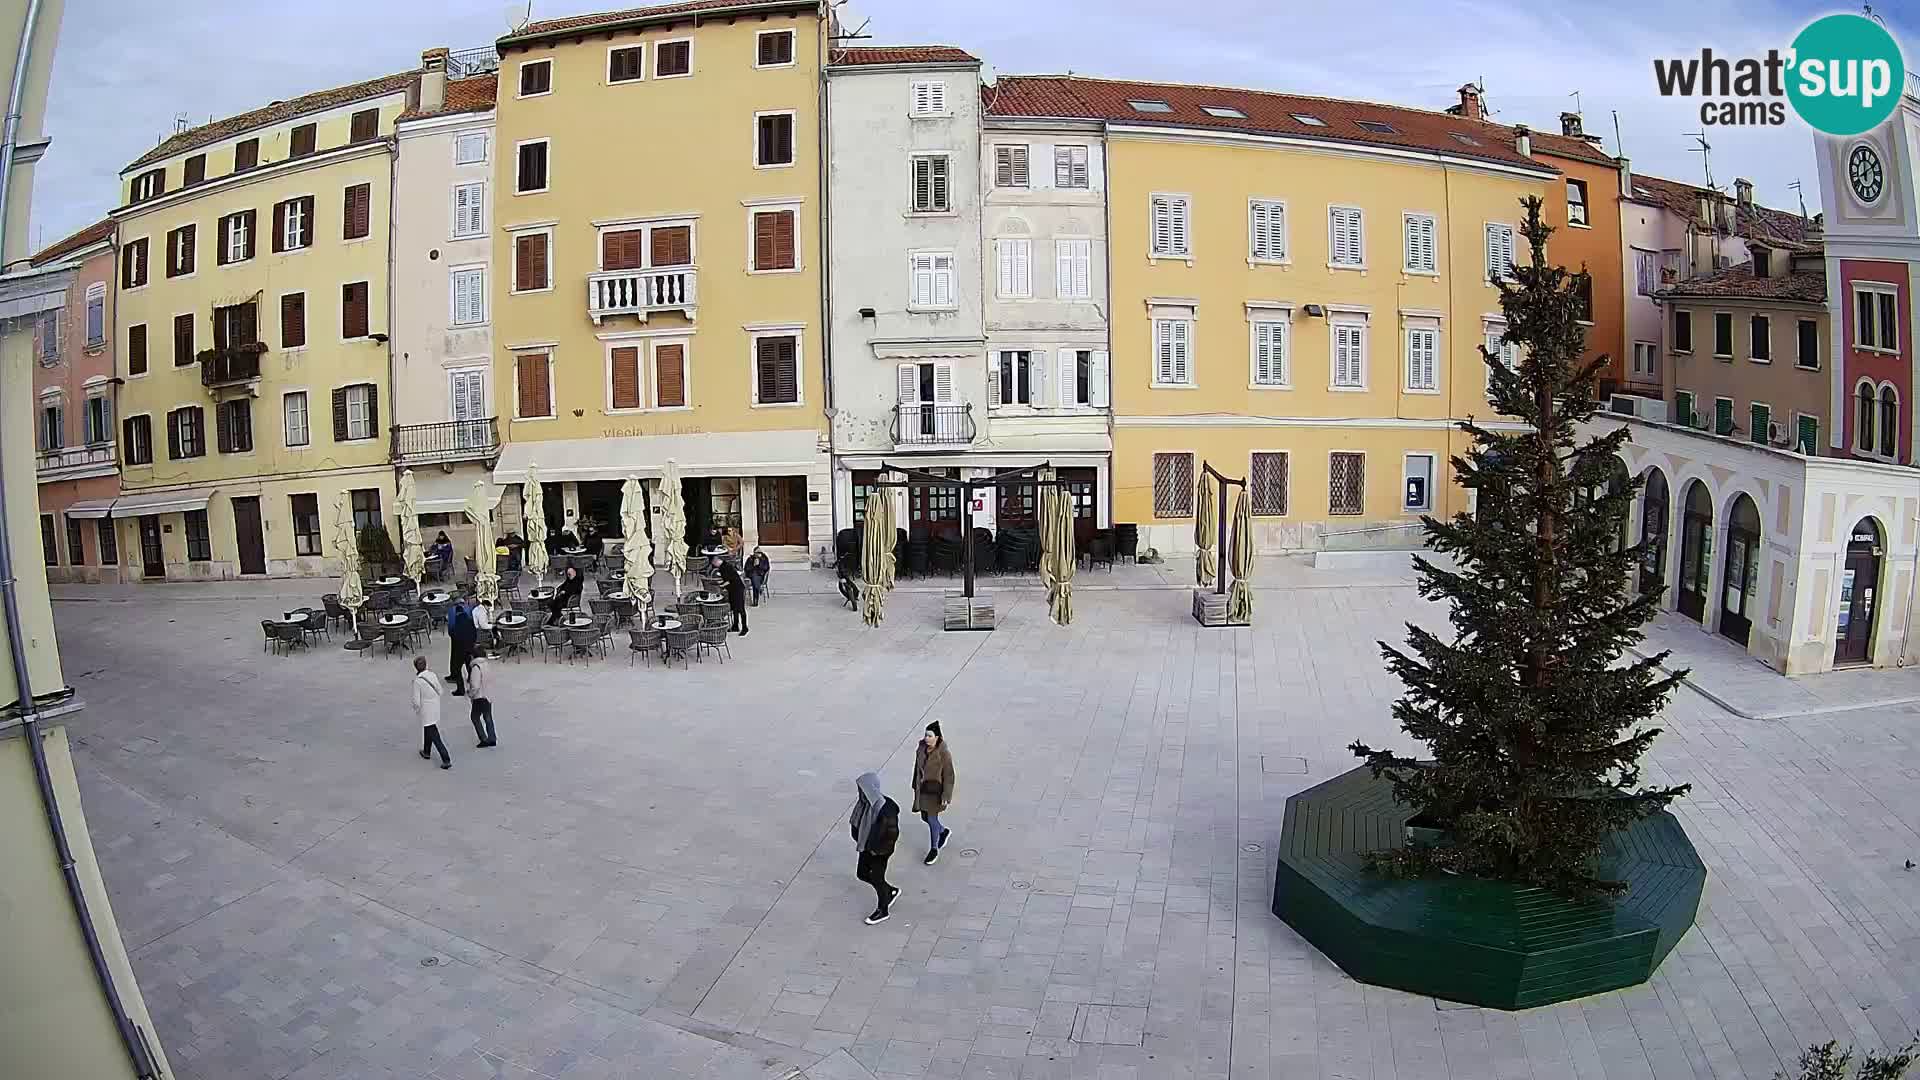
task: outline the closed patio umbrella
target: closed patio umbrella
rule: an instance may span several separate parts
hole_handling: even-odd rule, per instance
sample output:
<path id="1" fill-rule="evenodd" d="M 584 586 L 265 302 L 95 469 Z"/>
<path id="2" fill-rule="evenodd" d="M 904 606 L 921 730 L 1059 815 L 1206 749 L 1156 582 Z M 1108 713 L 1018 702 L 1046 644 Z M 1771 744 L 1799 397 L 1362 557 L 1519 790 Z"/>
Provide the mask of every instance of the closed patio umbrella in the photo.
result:
<path id="1" fill-rule="evenodd" d="M 1050 614 L 1058 625 L 1065 626 L 1072 622 L 1072 580 L 1076 569 L 1077 555 L 1075 551 L 1071 497 L 1057 486 L 1045 485 L 1040 488 L 1042 557 L 1040 567 L 1043 580 L 1047 587 Z"/>
<path id="2" fill-rule="evenodd" d="M 545 542 L 546 534 L 543 490 L 538 478 L 536 465 L 529 462 L 523 482 L 523 513 L 527 542 L 523 562 L 524 569 L 532 576 L 536 584 L 542 580 L 548 565 L 548 554 Z"/>
<path id="3" fill-rule="evenodd" d="M 1215 502 L 1213 487 L 1208 477 L 1203 473 L 1198 482 L 1195 522 L 1196 566 L 1196 581 L 1199 586 L 1206 587 L 1214 584 L 1216 571 L 1216 562 L 1214 549 L 1214 533 L 1217 526 Z"/>
<path id="4" fill-rule="evenodd" d="M 355 639 L 359 638 L 357 623 L 358 610 L 366 603 L 366 597 L 359 570 L 360 560 L 348 497 L 343 494 L 336 502 L 336 523 L 335 548 L 343 564 L 344 577 L 339 592 L 339 603 L 351 612 Z"/>
<path id="5" fill-rule="evenodd" d="M 493 499 L 484 480 L 475 480 L 471 494 L 464 507 L 464 513 L 474 527 L 477 571 L 474 585 L 476 597 L 497 606 L 499 598 L 499 576 L 494 552 L 495 544 L 492 516 Z"/>
<path id="6" fill-rule="evenodd" d="M 687 572 L 689 552 L 685 537 L 687 525 L 681 479 L 676 461 L 670 458 L 665 462 L 660 483 L 664 507 L 656 546 L 660 546 L 665 557 L 666 566 L 672 577 L 676 600 L 680 598 L 684 578 Z"/>
<path id="7" fill-rule="evenodd" d="M 880 488 L 867 500 L 861 562 L 861 615 L 869 626 L 878 626 L 882 618 L 885 595 L 894 586 L 896 529 L 892 488 Z M 880 479 L 889 481 L 896 474 L 886 473 Z"/>
<path id="8" fill-rule="evenodd" d="M 629 476 L 622 486 L 621 519 L 624 533 L 625 587 L 642 612 L 651 607 L 652 546 L 646 531 L 646 505 L 641 482 L 637 477 Z"/>
<path id="9" fill-rule="evenodd" d="M 1227 617 L 1230 623 L 1251 623 L 1252 593 L 1250 581 L 1253 565 L 1253 544 L 1251 528 L 1250 497 L 1243 486 L 1235 503 L 1228 557 L 1228 565 L 1233 577 L 1229 590 Z"/>
<path id="10" fill-rule="evenodd" d="M 401 532 L 404 576 L 416 583 L 422 581 L 425 570 L 425 557 L 417 509 L 416 485 L 412 469 L 406 469 L 400 476 L 395 507 Z"/>

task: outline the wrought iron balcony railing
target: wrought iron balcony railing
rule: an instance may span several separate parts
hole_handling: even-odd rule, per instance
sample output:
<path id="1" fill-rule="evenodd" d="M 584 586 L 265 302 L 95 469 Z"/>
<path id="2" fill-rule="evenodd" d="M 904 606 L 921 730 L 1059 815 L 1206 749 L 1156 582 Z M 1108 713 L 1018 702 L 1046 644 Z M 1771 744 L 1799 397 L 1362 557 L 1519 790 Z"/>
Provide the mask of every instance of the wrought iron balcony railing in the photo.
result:
<path id="1" fill-rule="evenodd" d="M 494 457 L 500 449 L 497 418 L 488 418 L 413 425 L 396 426 L 391 429 L 392 457 L 396 462 L 412 463 L 480 459 Z"/>
<path id="2" fill-rule="evenodd" d="M 203 350 L 196 356 L 200 363 L 203 386 L 209 388 L 252 381 L 261 377 L 261 357 L 265 350 L 264 343 L 252 343 Z"/>
<path id="3" fill-rule="evenodd" d="M 897 446 L 965 446 L 976 438 L 976 426 L 970 403 L 962 404 L 901 404 L 895 406 L 892 428 L 892 441 Z"/>

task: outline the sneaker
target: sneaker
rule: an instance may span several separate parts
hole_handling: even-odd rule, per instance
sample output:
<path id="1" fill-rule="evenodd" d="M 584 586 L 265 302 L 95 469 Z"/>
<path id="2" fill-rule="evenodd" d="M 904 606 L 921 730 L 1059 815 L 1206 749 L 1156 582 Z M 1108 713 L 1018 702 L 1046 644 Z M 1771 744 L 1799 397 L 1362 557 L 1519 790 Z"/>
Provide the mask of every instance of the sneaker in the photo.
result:
<path id="1" fill-rule="evenodd" d="M 451 691 L 451 696 L 465 696 L 465 690 L 457 687 Z"/>
<path id="2" fill-rule="evenodd" d="M 868 925 L 874 925 L 886 921 L 890 916 L 890 912 L 885 909 L 878 909 L 867 917 L 864 921 Z"/>
<path id="3" fill-rule="evenodd" d="M 448 761 L 443 761 L 439 767 L 444 770 L 451 769 L 451 764 L 450 760 Z"/>
<path id="4" fill-rule="evenodd" d="M 927 854 L 923 860 L 923 864 L 928 865 L 932 865 L 937 862 L 939 855 L 939 848 L 932 848 Z"/>
<path id="5" fill-rule="evenodd" d="M 896 903 L 901 891 L 899 887 L 893 887 L 889 896 L 888 905 L 889 910 Z"/>
<path id="6" fill-rule="evenodd" d="M 940 836 L 937 848 L 944 848 L 951 834 L 951 829 L 943 827 Z"/>
<path id="7" fill-rule="evenodd" d="M 430 752 L 426 750 L 422 750 L 420 753 L 420 757 L 424 760 L 429 760 L 431 756 Z"/>

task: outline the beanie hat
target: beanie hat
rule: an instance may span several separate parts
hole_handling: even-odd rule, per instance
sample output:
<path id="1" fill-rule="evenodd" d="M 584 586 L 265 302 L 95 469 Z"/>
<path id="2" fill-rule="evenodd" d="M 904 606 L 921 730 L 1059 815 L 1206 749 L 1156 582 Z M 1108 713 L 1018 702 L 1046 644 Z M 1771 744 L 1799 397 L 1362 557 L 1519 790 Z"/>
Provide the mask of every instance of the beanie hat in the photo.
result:
<path id="1" fill-rule="evenodd" d="M 939 721 L 930 722 L 925 729 L 937 737 L 944 738 Z"/>

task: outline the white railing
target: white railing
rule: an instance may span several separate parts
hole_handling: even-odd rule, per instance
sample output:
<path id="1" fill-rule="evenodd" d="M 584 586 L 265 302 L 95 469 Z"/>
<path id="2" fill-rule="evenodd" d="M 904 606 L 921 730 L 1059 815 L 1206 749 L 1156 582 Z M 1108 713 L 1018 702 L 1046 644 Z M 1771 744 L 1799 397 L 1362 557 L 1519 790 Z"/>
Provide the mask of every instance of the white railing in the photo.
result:
<path id="1" fill-rule="evenodd" d="M 643 319 L 652 312 L 678 310 L 691 317 L 696 307 L 696 272 L 691 266 L 659 269 L 603 271 L 590 274 L 588 280 L 589 315 L 597 325 L 603 317 L 619 315 L 637 315 Z"/>
<path id="2" fill-rule="evenodd" d="M 37 455 L 37 472 L 42 480 L 54 475 L 82 474 L 99 475 L 116 471 L 118 461 L 115 442 L 106 442 L 42 451 Z"/>

